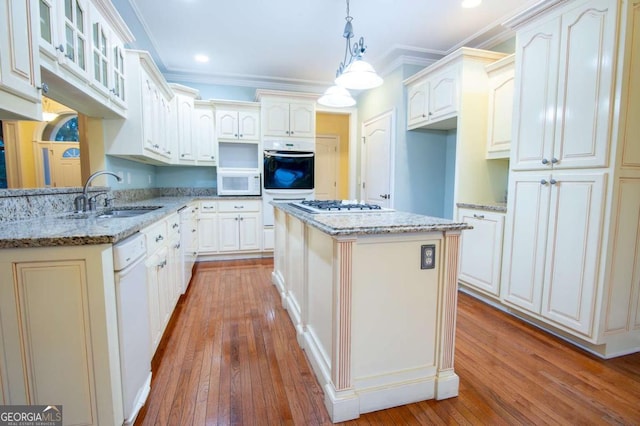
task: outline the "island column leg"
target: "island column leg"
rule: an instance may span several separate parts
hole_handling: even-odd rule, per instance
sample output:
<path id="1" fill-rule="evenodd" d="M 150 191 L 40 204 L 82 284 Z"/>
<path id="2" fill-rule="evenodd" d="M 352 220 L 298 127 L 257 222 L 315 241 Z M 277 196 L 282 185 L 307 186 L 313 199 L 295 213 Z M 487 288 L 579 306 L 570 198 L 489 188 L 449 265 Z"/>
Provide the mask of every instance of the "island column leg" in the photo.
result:
<path id="1" fill-rule="evenodd" d="M 334 255 L 335 267 L 334 271 L 333 312 L 334 317 L 332 334 L 333 348 L 331 356 L 331 382 L 325 388 L 325 405 L 333 422 L 338 422 L 359 418 L 359 399 L 352 388 L 351 361 L 351 347 L 352 343 L 351 328 L 352 293 L 352 256 L 353 244 L 356 240 L 352 238 L 336 239 L 334 247 Z"/>
<path id="2" fill-rule="evenodd" d="M 457 297 L 460 239 L 461 231 L 448 231 L 444 233 L 443 258 L 443 277 L 439 300 L 440 307 L 439 344 L 435 399 L 440 400 L 457 396 L 459 389 L 459 378 L 454 370 L 455 333 L 457 310 Z"/>

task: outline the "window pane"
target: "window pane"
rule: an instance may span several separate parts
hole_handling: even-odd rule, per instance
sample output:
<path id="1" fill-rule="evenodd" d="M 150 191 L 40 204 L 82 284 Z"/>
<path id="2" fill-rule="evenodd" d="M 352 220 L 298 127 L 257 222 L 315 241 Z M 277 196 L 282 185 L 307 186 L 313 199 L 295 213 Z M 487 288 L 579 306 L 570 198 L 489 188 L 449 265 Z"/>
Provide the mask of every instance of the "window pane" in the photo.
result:
<path id="1" fill-rule="evenodd" d="M 72 0 L 65 0 L 65 15 L 67 19 L 73 22 L 73 11 Z"/>
<path id="2" fill-rule="evenodd" d="M 100 58 L 98 53 L 94 52 L 93 56 L 94 64 L 94 76 L 95 80 L 99 81 L 101 80 L 100 71 Z"/>
<path id="3" fill-rule="evenodd" d="M 79 37 L 78 38 L 78 65 L 83 69 L 85 69 L 85 63 L 84 48 L 85 44 L 83 39 Z"/>
<path id="4" fill-rule="evenodd" d="M 50 15 L 50 8 L 45 2 L 41 0 L 40 3 L 40 25 L 41 35 L 42 39 L 43 39 L 49 43 L 51 43 L 51 38 Z"/>
<path id="5" fill-rule="evenodd" d="M 106 56 L 107 54 L 107 46 L 106 37 L 103 30 L 102 32 L 101 30 L 101 44 L 100 42 L 101 50 L 102 54 Z"/>
<path id="6" fill-rule="evenodd" d="M 99 46 L 99 25 L 98 23 L 94 23 L 93 26 L 93 42 L 95 46 Z"/>
<path id="7" fill-rule="evenodd" d="M 122 51 L 120 51 L 119 54 L 119 58 L 120 58 L 119 62 L 119 66 L 118 67 L 121 73 L 124 73 L 124 61 Z"/>
<path id="8" fill-rule="evenodd" d="M 108 87 L 108 79 L 107 62 L 108 61 L 104 60 L 102 62 L 102 82 L 105 87 Z"/>
<path id="9" fill-rule="evenodd" d="M 122 76 L 120 79 L 120 90 L 119 88 L 120 93 L 120 97 L 124 102 L 125 98 L 124 81 L 124 79 Z"/>
<path id="10" fill-rule="evenodd" d="M 76 2 L 76 25 L 79 31 L 83 33 L 84 33 L 84 19 L 83 12 L 78 2 Z"/>
<path id="11" fill-rule="evenodd" d="M 74 32 L 72 28 L 67 24 L 66 26 L 65 24 L 66 44 L 66 55 L 69 59 L 74 60 L 75 60 L 74 37 Z"/>

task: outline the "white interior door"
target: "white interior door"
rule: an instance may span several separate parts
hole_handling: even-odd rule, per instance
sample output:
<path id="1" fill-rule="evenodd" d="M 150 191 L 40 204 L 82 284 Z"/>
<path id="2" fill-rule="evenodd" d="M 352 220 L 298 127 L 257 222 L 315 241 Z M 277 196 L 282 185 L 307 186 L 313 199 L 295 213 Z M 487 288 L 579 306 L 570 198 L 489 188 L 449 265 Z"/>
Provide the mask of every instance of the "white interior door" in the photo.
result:
<path id="1" fill-rule="evenodd" d="M 333 200 L 337 198 L 338 166 L 338 155 L 339 137 L 334 135 L 318 135 L 316 139 L 315 164 L 315 180 L 314 184 L 315 188 L 315 198 L 321 200 Z"/>
<path id="2" fill-rule="evenodd" d="M 393 112 L 389 111 L 363 124 L 363 146 L 362 185 L 361 197 L 365 202 L 377 204 L 386 207 L 394 207 L 391 193 L 393 169 L 393 135 L 394 121 Z"/>

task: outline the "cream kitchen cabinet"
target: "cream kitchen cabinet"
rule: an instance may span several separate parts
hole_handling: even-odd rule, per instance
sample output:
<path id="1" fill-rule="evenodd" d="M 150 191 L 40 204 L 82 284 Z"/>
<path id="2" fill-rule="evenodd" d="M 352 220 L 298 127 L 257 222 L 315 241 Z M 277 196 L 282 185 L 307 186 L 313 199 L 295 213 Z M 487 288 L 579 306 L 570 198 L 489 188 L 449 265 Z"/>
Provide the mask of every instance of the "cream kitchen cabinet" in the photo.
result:
<path id="1" fill-rule="evenodd" d="M 170 307 L 170 284 L 169 255 L 167 246 L 168 236 L 166 221 L 163 220 L 142 230 L 142 232 L 145 236 L 147 248 L 147 256 L 145 263 L 147 270 L 147 286 L 149 301 L 149 314 L 151 338 L 151 354 L 155 353 L 162 336 L 171 313 Z"/>
<path id="2" fill-rule="evenodd" d="M 619 2 L 615 0 L 550 1 L 542 7 L 523 12 L 504 24 L 516 30 L 516 75 L 514 121 L 501 290 L 501 298 L 511 311 L 602 357 L 611 357 L 640 351 L 639 305 L 640 295 L 638 243 L 640 169 L 637 124 L 634 114 L 640 104 L 640 64 L 637 47 L 640 42 L 640 1 Z"/>
<path id="3" fill-rule="evenodd" d="M 458 108 L 460 69 L 459 63 L 452 63 L 432 74 L 428 74 L 419 80 L 407 87 L 408 98 L 407 110 L 408 130 L 420 127 L 438 128 L 444 125 L 446 129 L 455 128 L 455 118 Z M 437 124 L 444 120 L 453 118 L 453 125 L 449 119 L 446 123 Z"/>
<path id="4" fill-rule="evenodd" d="M 198 213 L 199 207 L 197 202 L 193 202 L 179 212 L 181 229 L 180 238 L 182 248 L 183 264 L 183 276 L 181 280 L 182 286 L 181 293 L 185 293 L 190 283 L 192 277 L 194 264 L 198 256 Z"/>
<path id="5" fill-rule="evenodd" d="M 510 153 L 513 113 L 514 102 L 513 102 L 515 67 L 515 55 L 513 54 L 486 66 L 486 69 L 489 80 L 489 93 L 487 135 L 487 159 L 505 158 L 509 158 Z"/>
<path id="6" fill-rule="evenodd" d="M 127 83 L 125 96 L 128 101 L 128 118 L 104 120 L 105 144 L 107 154 L 152 164 L 170 164 L 172 159 L 172 150 L 170 137 L 171 131 L 171 104 L 173 93 L 150 56 L 147 52 L 128 50 L 126 54 L 126 67 Z"/>
<path id="7" fill-rule="evenodd" d="M 198 251 L 200 255 L 214 254 L 218 252 L 218 226 L 217 203 L 216 201 L 202 201 L 199 203 L 198 220 L 197 226 L 198 232 Z"/>
<path id="8" fill-rule="evenodd" d="M 197 148 L 197 165 L 217 165 L 218 150 L 218 146 L 215 134 L 215 120 L 213 108 L 209 101 L 195 101 L 194 108 L 194 134 L 195 144 Z"/>
<path id="9" fill-rule="evenodd" d="M 0 9 L 0 67 L 0 118 L 40 120 L 42 111 L 40 87 L 40 73 L 39 58 L 37 54 L 37 32 L 29 31 L 38 20 L 34 1 L 28 0 L 17 0 L 9 3 L 5 2 Z"/>
<path id="10" fill-rule="evenodd" d="M 216 102 L 216 132 L 218 140 L 241 141 L 243 140 L 256 141 L 260 140 L 260 113 L 258 104 L 250 103 L 224 103 Z M 241 104 L 252 104 L 244 106 Z"/>
<path id="11" fill-rule="evenodd" d="M 261 201 L 257 200 L 249 200 L 247 201 L 237 200 L 231 201 L 218 201 L 219 217 L 219 226 L 220 244 L 219 248 L 221 252 L 248 251 L 256 251 L 261 249 L 261 237 L 263 231 L 261 217 Z"/>
<path id="12" fill-rule="evenodd" d="M 184 286 L 183 281 L 183 248 L 181 242 L 181 233 L 182 233 L 180 217 L 177 213 L 173 213 L 170 217 L 166 219 L 168 236 L 168 261 L 170 282 L 168 295 L 170 308 L 169 317 L 173 311 L 181 294 Z"/>
<path id="13" fill-rule="evenodd" d="M 509 191 L 513 196 L 513 215 L 507 219 L 505 252 L 509 261 L 505 263 L 503 295 L 505 302 L 518 306 L 552 321 L 559 326 L 591 337 L 594 324 L 594 310 L 598 276 L 598 258 L 601 248 L 603 209 L 607 173 L 572 174 L 565 172 L 531 173 L 515 175 Z"/>
<path id="14" fill-rule="evenodd" d="M 291 101 L 285 100 L 281 101 L 265 100 L 262 104 L 262 118 L 263 136 L 268 137 L 293 138 L 315 138 L 315 103 L 308 101 Z"/>
<path id="15" fill-rule="evenodd" d="M 194 104 L 194 100 L 198 95 L 198 91 L 182 85 L 174 84 L 169 84 L 174 94 L 172 109 L 174 118 L 173 122 L 175 125 L 175 141 L 173 162 L 182 165 L 193 165 L 196 163 L 197 153 L 194 124 L 195 119 Z"/>
<path id="16" fill-rule="evenodd" d="M 134 40 L 133 36 L 111 2 L 104 0 L 39 0 L 40 23 L 39 40 L 40 62 L 42 66 L 42 80 L 49 85 L 50 96 L 76 110 L 80 110 L 89 116 L 114 118 L 127 116 L 127 99 L 125 89 L 126 79 L 124 46 Z"/>
<path id="17" fill-rule="evenodd" d="M 608 0 L 574 1 L 555 17 L 530 26 L 518 33 L 516 45 L 516 72 L 518 84 L 515 89 L 514 136 L 517 140 L 511 162 L 512 170 L 533 170 L 606 167 L 608 163 L 608 152 L 611 127 L 609 121 L 613 106 L 609 99 L 613 96 L 614 61 L 616 37 L 616 5 Z"/>
<path id="18" fill-rule="evenodd" d="M 459 208 L 458 213 L 458 221 L 470 224 L 474 228 L 463 232 L 461 246 L 459 280 L 464 286 L 477 290 L 494 298 L 500 297 L 500 278 L 502 262 L 502 251 L 505 214 L 496 212 L 482 210 Z"/>
<path id="19" fill-rule="evenodd" d="M 60 404 L 64 406 L 64 424 L 103 425 L 122 424 L 124 419 L 118 336 L 115 280 L 113 270 L 112 245 L 102 245 L 7 249 L 0 250 L 0 382 L 2 403 L 7 405 Z"/>

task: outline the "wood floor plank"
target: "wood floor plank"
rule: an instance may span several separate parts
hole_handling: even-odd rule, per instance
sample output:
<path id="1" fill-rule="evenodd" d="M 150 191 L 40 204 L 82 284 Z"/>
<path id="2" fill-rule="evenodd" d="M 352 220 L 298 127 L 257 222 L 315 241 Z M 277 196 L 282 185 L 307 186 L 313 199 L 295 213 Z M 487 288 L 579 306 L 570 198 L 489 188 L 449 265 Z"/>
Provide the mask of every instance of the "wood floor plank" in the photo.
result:
<path id="1" fill-rule="evenodd" d="M 296 338 L 296 332 L 270 279 L 272 268 L 271 260 L 260 260 L 199 263 L 188 293 L 183 296 L 159 347 L 153 366 L 152 391 L 137 420 L 136 425 L 330 425 L 330 420 L 324 405 L 324 395 Z M 459 397 L 438 401 L 430 400 L 362 415 L 359 419 L 338 424 L 347 425 L 510 425 L 607 424 L 630 425 L 640 424 L 640 353 L 603 361 L 520 320 L 461 293 L 458 299 L 455 369 L 460 378 Z"/>

